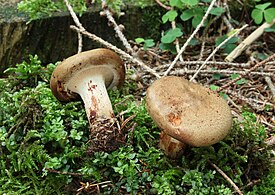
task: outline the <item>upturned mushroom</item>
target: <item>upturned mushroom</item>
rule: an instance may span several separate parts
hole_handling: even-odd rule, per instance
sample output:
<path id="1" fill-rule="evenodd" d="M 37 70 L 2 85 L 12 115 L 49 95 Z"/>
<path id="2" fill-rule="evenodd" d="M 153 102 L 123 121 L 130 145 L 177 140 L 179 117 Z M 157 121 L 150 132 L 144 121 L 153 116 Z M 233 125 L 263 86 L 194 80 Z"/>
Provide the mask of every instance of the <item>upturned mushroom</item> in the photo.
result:
<path id="1" fill-rule="evenodd" d="M 160 146 L 169 157 L 174 158 L 182 154 L 186 144 L 194 147 L 208 146 L 216 143 L 223 139 L 228 134 L 232 124 L 232 117 L 230 108 L 224 99 L 222 98 L 216 93 L 198 84 L 189 81 L 183 78 L 174 76 L 167 76 L 155 81 L 147 90 L 146 101 L 147 110 L 155 123 L 159 126 L 162 131 L 160 137 Z"/>
<path id="2" fill-rule="evenodd" d="M 92 131 L 103 125 L 106 127 L 111 127 L 114 122 L 114 115 L 112 105 L 108 95 L 107 90 L 115 87 L 119 87 L 124 83 L 125 77 L 125 68 L 119 56 L 111 50 L 101 48 L 80 53 L 72 56 L 66 59 L 58 65 L 52 74 L 50 82 L 50 86 L 53 94 L 60 102 L 67 102 L 80 99 L 81 98 L 83 100 L 88 120 Z"/>

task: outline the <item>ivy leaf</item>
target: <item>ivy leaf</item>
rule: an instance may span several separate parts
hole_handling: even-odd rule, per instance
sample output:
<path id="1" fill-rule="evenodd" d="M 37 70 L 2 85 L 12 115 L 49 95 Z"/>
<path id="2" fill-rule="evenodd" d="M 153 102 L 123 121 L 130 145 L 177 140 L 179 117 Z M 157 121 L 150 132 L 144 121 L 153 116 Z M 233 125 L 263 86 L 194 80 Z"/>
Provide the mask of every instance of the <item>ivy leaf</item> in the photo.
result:
<path id="1" fill-rule="evenodd" d="M 165 13 L 162 17 L 162 22 L 165 23 L 169 20 L 170 22 L 175 20 L 175 19 L 178 15 L 177 11 L 173 10 L 168 11 L 166 14 Z"/>
<path id="2" fill-rule="evenodd" d="M 167 32 L 161 39 L 161 42 L 164 43 L 173 43 L 171 42 L 175 41 L 176 38 L 182 36 L 183 34 L 181 30 L 182 29 L 176 28 L 174 29 L 172 29 Z"/>

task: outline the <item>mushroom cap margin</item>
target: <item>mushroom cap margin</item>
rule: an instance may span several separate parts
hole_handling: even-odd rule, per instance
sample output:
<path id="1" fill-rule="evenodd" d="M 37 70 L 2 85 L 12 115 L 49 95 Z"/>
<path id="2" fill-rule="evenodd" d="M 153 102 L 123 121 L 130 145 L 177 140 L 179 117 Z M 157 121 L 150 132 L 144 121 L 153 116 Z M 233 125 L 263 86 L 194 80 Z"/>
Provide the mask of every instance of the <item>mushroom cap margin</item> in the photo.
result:
<path id="1" fill-rule="evenodd" d="M 98 69 L 110 69 L 112 73 L 119 76 L 115 79 L 114 74 L 112 78 L 105 78 L 105 84 L 108 89 L 115 87 L 115 86 L 119 87 L 124 84 L 125 76 L 125 67 L 122 61 L 118 55 L 114 52 L 108 49 L 102 48 L 98 48 L 100 49 L 95 49 L 87 51 L 82 52 L 74 55 L 68 58 L 63 61 L 56 67 L 51 76 L 50 85 L 53 94 L 59 101 L 66 102 L 78 99 L 78 94 L 65 90 L 65 86 L 72 76 L 76 75 L 78 71 L 86 70 L 92 68 L 95 70 Z"/>

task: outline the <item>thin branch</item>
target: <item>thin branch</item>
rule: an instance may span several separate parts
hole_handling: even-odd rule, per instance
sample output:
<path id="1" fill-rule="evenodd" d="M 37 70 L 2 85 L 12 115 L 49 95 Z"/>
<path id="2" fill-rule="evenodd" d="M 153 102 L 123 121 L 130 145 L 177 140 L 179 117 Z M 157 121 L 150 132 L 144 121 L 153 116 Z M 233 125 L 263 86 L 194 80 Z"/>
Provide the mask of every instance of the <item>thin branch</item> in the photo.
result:
<path id="1" fill-rule="evenodd" d="M 265 80 L 269 87 L 272 93 L 273 98 L 275 98 L 275 87 L 270 77 L 265 77 Z"/>
<path id="2" fill-rule="evenodd" d="M 64 0 L 65 3 L 67 7 L 69 12 L 73 19 L 77 27 L 81 29 L 85 29 L 84 28 L 80 22 L 77 16 L 72 7 L 68 1 L 69 0 Z"/>
<path id="3" fill-rule="evenodd" d="M 216 169 L 217 171 L 218 172 L 229 182 L 239 195 L 243 195 L 243 194 L 237 185 L 223 172 L 218 166 L 213 163 L 209 161 L 210 165 Z"/>
<path id="4" fill-rule="evenodd" d="M 168 6 L 167 6 L 158 0 L 155 0 L 157 4 L 158 4 L 162 7 L 167 10 L 171 10 L 172 8 Z"/>
<path id="5" fill-rule="evenodd" d="M 209 6 L 205 14 L 200 23 L 196 28 L 189 38 L 187 40 L 178 53 L 174 60 L 171 64 L 170 66 L 164 74 L 164 76 L 167 76 L 171 70 L 177 62 L 180 57 L 187 47 L 190 42 L 199 30 L 202 27 L 206 20 L 216 1 L 217 0 L 213 0 Z"/>
<path id="6" fill-rule="evenodd" d="M 176 47 L 176 51 L 179 52 L 180 52 L 180 49 L 179 40 L 177 37 L 175 41 Z M 176 22 L 174 21 L 171 22 L 172 28 L 173 29 L 177 28 L 176 27 Z M 181 54 L 179 58 L 181 62 L 183 62 L 183 58 Z"/>
<path id="7" fill-rule="evenodd" d="M 247 24 L 245 25 L 240 29 L 239 29 L 236 31 L 221 43 L 220 43 L 208 57 L 205 61 L 199 68 L 195 74 L 194 74 L 190 80 L 191 81 L 193 81 L 199 73 L 204 66 L 205 66 L 207 61 L 210 60 L 221 47 L 230 40 L 230 39 L 241 31 L 248 26 Z"/>
<path id="8" fill-rule="evenodd" d="M 47 170 L 49 172 L 59 174 L 65 175 L 78 176 L 82 176 L 84 175 L 80 173 L 66 172 L 58 171 L 53 169 L 45 168 L 45 170 Z"/>
<path id="9" fill-rule="evenodd" d="M 67 7 L 74 21 L 77 26 L 70 26 L 70 28 L 74 30 L 78 33 L 80 33 L 101 44 L 108 48 L 113 50 L 124 57 L 125 58 L 140 66 L 150 73 L 157 77 L 158 78 L 160 78 L 160 76 L 156 71 L 152 69 L 148 66 L 144 64 L 141 60 L 138 59 L 133 57 L 127 53 L 108 42 L 97 36 L 91 33 L 90 33 L 83 27 L 68 1 L 69 0 L 64 0 Z"/>
<path id="10" fill-rule="evenodd" d="M 209 69 L 211 70 L 201 70 L 200 73 L 203 74 L 219 74 L 226 75 L 239 74 L 243 74 L 246 72 L 244 71 L 228 70 L 213 70 Z M 177 69 L 179 70 L 171 71 L 170 74 L 173 75 L 180 75 L 189 74 L 193 74 L 197 72 L 196 70 L 191 70 Z M 250 72 L 250 75 L 267 76 L 274 76 L 274 73 L 270 72 Z"/>
<path id="11" fill-rule="evenodd" d="M 108 48 L 113 50 L 120 55 L 125 58 L 138 65 L 144 69 L 148 72 L 157 77 L 158 78 L 160 78 L 160 76 L 156 71 L 152 69 L 148 66 L 145 64 L 140 60 L 136 58 L 135 58 L 129 54 L 113 45 L 99 37 L 91 33 L 90 33 L 84 29 L 80 29 L 77 27 L 72 25 L 69 27 L 77 32 L 79 32 L 91 39 L 103 45 Z"/>
<path id="12" fill-rule="evenodd" d="M 115 31 L 121 41 L 129 53 L 130 52 L 132 55 L 134 52 L 131 46 L 126 38 L 122 32 L 120 27 L 117 24 L 112 15 L 112 14 L 109 9 L 107 5 L 106 0 L 101 0 L 102 4 L 102 9 L 103 7 L 104 13 L 105 13 L 108 20 L 111 24 L 112 25 L 113 25 Z"/>
<path id="13" fill-rule="evenodd" d="M 81 33 L 78 33 L 78 52 L 79 54 L 82 50 L 83 46 L 83 38 Z"/>
<path id="14" fill-rule="evenodd" d="M 275 58 L 275 54 L 274 54 L 270 56 L 266 59 L 258 63 L 254 66 L 248 70 L 244 72 L 246 73 L 242 74 L 237 78 L 232 80 L 226 84 L 220 87 L 217 91 L 218 92 L 220 92 L 228 87 L 239 80 L 243 77 L 249 74 L 253 71 L 257 69 L 259 67 L 265 64 L 270 61 L 274 58 Z"/>
<path id="15" fill-rule="evenodd" d="M 231 62 L 236 58 L 252 43 L 264 33 L 264 29 L 270 27 L 275 23 L 275 19 L 272 20 L 274 21 L 270 23 L 266 23 L 266 22 L 263 24 L 252 33 L 241 43 L 225 58 L 225 60 Z"/>

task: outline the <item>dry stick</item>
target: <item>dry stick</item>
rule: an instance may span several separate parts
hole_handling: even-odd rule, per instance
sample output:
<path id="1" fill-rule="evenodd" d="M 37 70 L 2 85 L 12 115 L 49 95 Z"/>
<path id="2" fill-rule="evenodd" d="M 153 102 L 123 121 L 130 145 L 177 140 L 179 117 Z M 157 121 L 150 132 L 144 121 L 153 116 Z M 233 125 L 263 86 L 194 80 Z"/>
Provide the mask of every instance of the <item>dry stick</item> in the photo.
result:
<path id="1" fill-rule="evenodd" d="M 241 43 L 225 58 L 225 61 L 227 61 L 231 62 L 237 57 L 252 43 L 263 34 L 265 28 L 271 27 L 275 22 L 275 19 L 272 20 L 274 21 L 270 23 L 266 23 L 266 22 L 263 24 L 258 28 L 251 34 Z"/>
<path id="2" fill-rule="evenodd" d="M 272 93 L 273 98 L 275 101 L 275 87 L 270 77 L 265 77 L 265 80 L 269 87 Z"/>
<path id="3" fill-rule="evenodd" d="M 226 39 L 216 47 L 213 51 L 208 57 L 205 61 L 199 68 L 195 74 L 194 74 L 190 80 L 191 81 L 193 81 L 199 73 L 204 66 L 205 66 L 207 61 L 214 56 L 217 51 L 226 43 L 234 36 L 240 32 L 241 31 L 248 26 L 247 24 L 245 25 L 240 29 L 237 30 Z"/>
<path id="4" fill-rule="evenodd" d="M 180 57 L 187 47 L 188 45 L 195 35 L 197 33 L 204 23 L 213 7 L 216 1 L 217 0 L 213 0 L 209 6 L 205 14 L 200 23 L 196 28 L 189 38 L 187 40 L 178 53 L 174 60 L 164 74 L 164 76 L 167 76 L 168 74 L 177 62 Z"/>
<path id="5" fill-rule="evenodd" d="M 176 50 L 179 54 L 180 51 L 179 40 L 177 37 L 175 41 L 176 46 Z M 171 22 L 172 28 L 173 29 L 177 28 L 176 27 L 176 22 L 174 21 Z M 183 62 L 183 58 L 181 54 L 179 58 L 181 62 Z"/>
<path id="6" fill-rule="evenodd" d="M 83 27 L 80 22 L 77 16 L 73 10 L 72 6 L 69 4 L 68 0 L 64 0 L 65 3 L 75 23 L 79 28 L 83 28 Z M 83 41 L 81 33 L 78 33 L 78 53 L 80 53 L 82 51 Z"/>
<path id="7" fill-rule="evenodd" d="M 60 174 L 64 175 L 79 176 L 83 176 L 83 174 L 79 173 L 69 172 L 65 172 L 59 171 L 52 169 L 46 168 L 44 169 L 52 173 Z"/>
<path id="8" fill-rule="evenodd" d="M 168 6 L 167 6 L 158 0 L 155 0 L 157 4 L 158 4 L 162 7 L 167 10 L 171 10 L 172 8 Z"/>
<path id="9" fill-rule="evenodd" d="M 133 57 L 127 53 L 113 45 L 99 37 L 91 33 L 90 33 L 83 27 L 73 9 L 69 3 L 68 0 L 64 0 L 67 7 L 74 21 L 77 26 L 71 26 L 69 27 L 77 32 L 82 34 L 99 43 L 110 49 L 114 50 L 114 51 L 123 56 L 123 57 L 128 59 L 134 63 L 140 66 L 150 73 L 157 77 L 158 78 L 160 78 L 160 76 L 156 71 L 152 69 L 148 66 L 144 64 L 141 60 L 138 59 Z"/>
<path id="10" fill-rule="evenodd" d="M 160 78 L 160 76 L 156 71 L 152 69 L 148 66 L 145 64 L 140 60 L 136 58 L 135 58 L 129 54 L 113 45 L 99 37 L 91 33 L 90 33 L 84 29 L 81 29 L 75 26 L 72 25 L 69 27 L 77 32 L 81 32 L 80 33 L 97 42 L 103 45 L 108 48 L 113 50 L 117 53 L 123 57 L 140 66 L 145 69 L 145 70 L 158 78 Z"/>
<path id="11" fill-rule="evenodd" d="M 230 183 L 239 195 L 243 195 L 243 194 L 237 185 L 223 172 L 218 166 L 213 163 L 209 161 L 210 165 L 214 167 L 226 180 Z"/>
<path id="12" fill-rule="evenodd" d="M 83 46 L 83 38 L 81 33 L 77 33 L 78 35 L 78 52 L 79 54 L 82 50 Z"/>
<path id="13" fill-rule="evenodd" d="M 235 79 L 232 80 L 226 84 L 220 87 L 217 91 L 218 92 L 220 92 L 225 89 L 229 86 L 241 79 L 243 77 L 247 75 L 258 68 L 259 67 L 265 64 L 270 61 L 274 58 L 275 58 L 275 54 L 274 54 L 270 56 L 266 59 L 258 63 L 254 66 L 248 70 L 246 71 L 245 72 L 245 73 L 240 75 L 240 76 Z"/>
<path id="14" fill-rule="evenodd" d="M 243 74 L 246 72 L 244 71 L 227 70 L 201 70 L 200 73 L 203 74 L 221 74 L 226 75 L 239 74 Z M 177 69 L 179 70 L 171 71 L 170 74 L 173 75 L 180 75 L 189 74 L 187 75 L 193 74 L 197 72 L 196 70 L 191 70 Z M 268 72 L 250 72 L 251 75 L 269 76 L 274 76 L 274 73 Z"/>
<path id="15" fill-rule="evenodd" d="M 252 64 L 248 63 L 235 63 L 231 62 L 217 61 L 208 61 L 207 60 L 206 65 L 214 65 L 227 66 L 238 67 L 245 68 L 250 66 Z M 176 64 L 181 65 L 185 65 L 183 66 L 190 65 L 196 65 L 205 63 L 205 61 L 186 61 L 182 62 L 179 62 Z M 157 66 L 156 69 L 166 68 L 170 66 L 170 64 L 166 64 L 162 65 L 162 67 Z M 270 64 L 273 65 L 273 63 L 267 63 L 268 66 Z"/>
<path id="16" fill-rule="evenodd" d="M 102 2 L 102 7 L 106 16 L 109 21 L 113 26 L 115 31 L 119 38 L 122 42 L 125 47 L 130 54 L 133 54 L 134 52 L 131 46 L 125 37 L 120 28 L 117 24 L 112 15 L 107 5 L 106 0 L 101 0 Z"/>

